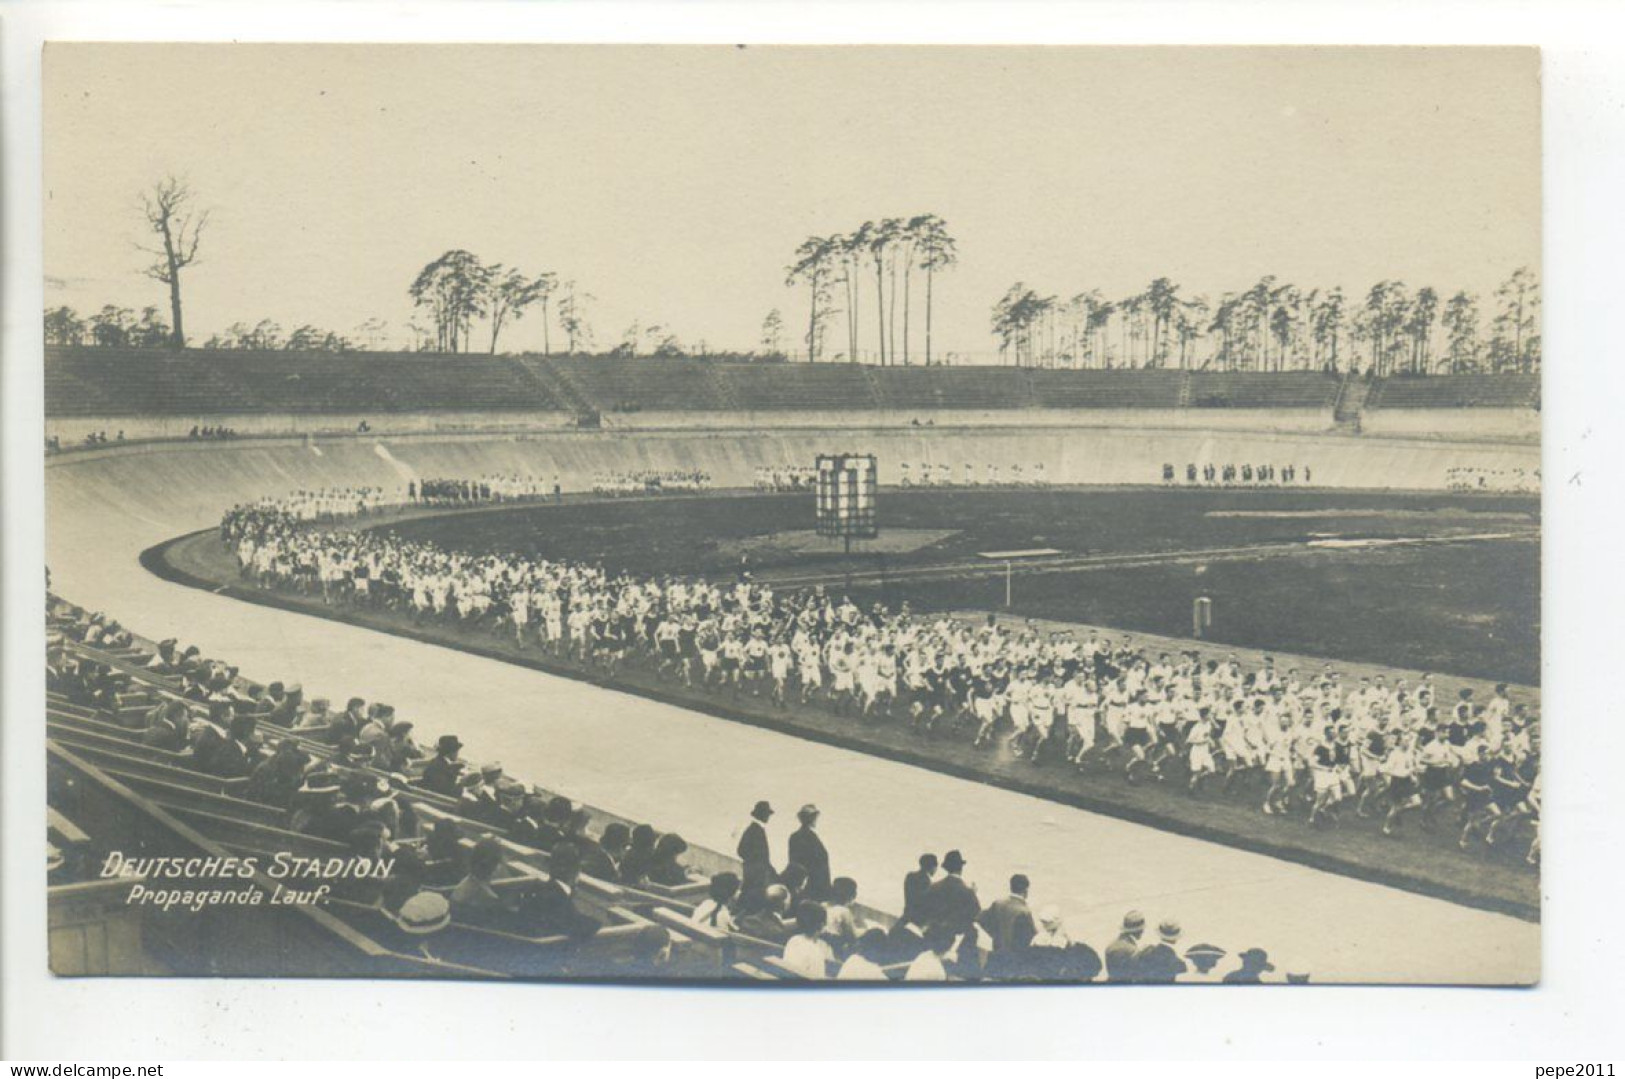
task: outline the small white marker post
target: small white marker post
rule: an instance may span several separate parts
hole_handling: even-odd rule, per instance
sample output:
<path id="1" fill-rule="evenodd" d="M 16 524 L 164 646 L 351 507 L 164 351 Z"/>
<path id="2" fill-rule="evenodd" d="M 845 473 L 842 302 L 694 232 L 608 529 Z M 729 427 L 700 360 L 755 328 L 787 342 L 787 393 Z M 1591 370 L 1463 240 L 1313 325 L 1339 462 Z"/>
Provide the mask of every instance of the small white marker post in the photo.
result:
<path id="1" fill-rule="evenodd" d="M 1203 596 L 1195 599 L 1193 606 L 1193 628 L 1194 636 L 1199 639 L 1204 637 L 1204 631 L 1211 627 L 1212 619 L 1212 601 L 1210 597 Z"/>
<path id="2" fill-rule="evenodd" d="M 985 552 L 977 552 L 977 556 L 992 561 L 1003 561 L 1005 566 L 1006 587 L 1005 608 L 1010 608 L 1013 603 L 1013 566 L 1015 559 L 1040 560 L 1061 555 L 1065 552 L 1051 548 L 1039 548 L 1037 549 Z"/>

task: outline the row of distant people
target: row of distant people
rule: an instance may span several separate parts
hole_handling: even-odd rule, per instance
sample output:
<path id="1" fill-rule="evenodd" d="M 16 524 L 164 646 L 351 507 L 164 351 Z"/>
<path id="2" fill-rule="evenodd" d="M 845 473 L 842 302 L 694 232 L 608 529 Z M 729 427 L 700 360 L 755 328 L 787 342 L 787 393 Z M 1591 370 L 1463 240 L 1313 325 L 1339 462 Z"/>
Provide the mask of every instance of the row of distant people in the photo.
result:
<path id="1" fill-rule="evenodd" d="M 816 486 L 817 472 L 816 466 L 756 466 L 753 475 L 753 486 L 756 491 L 777 492 L 811 491 Z"/>
<path id="2" fill-rule="evenodd" d="M 1183 470 L 1183 482 L 1188 484 L 1221 485 L 1249 484 L 1256 485 L 1290 485 L 1295 483 L 1312 484 L 1312 467 L 1305 464 L 1302 468 L 1290 463 L 1279 467 L 1271 463 L 1254 464 L 1250 463 L 1227 463 L 1220 465 L 1211 462 L 1201 465 L 1192 462 L 1186 464 Z M 1164 463 L 1160 472 L 1164 484 L 1180 483 L 1180 474 L 1173 463 Z"/>
<path id="3" fill-rule="evenodd" d="M 541 477 L 526 473 L 503 473 L 471 477 L 425 477 L 408 481 L 406 496 L 408 502 L 432 505 L 456 504 L 472 502 L 509 501 L 557 496 L 561 490 L 556 476 L 550 483 Z"/>
<path id="4" fill-rule="evenodd" d="M 1537 468 L 1528 469 L 1520 467 L 1492 468 L 1469 466 L 1457 466 L 1446 470 L 1446 487 L 1452 491 L 1487 491 L 1521 493 L 1538 493 L 1541 489 L 1541 470 Z"/>
<path id="5" fill-rule="evenodd" d="M 917 463 L 901 462 L 899 466 L 899 485 L 906 488 L 918 487 L 1037 486 L 1051 482 L 1043 462 L 1038 462 L 1028 466 L 1016 462 L 1005 469 L 996 463 L 989 462 L 979 467 L 969 461 L 958 467 L 943 463 Z"/>
<path id="6" fill-rule="evenodd" d="M 81 440 L 81 445 L 92 446 L 125 441 L 125 435 L 123 430 L 119 429 L 111 440 L 105 430 L 88 433 Z M 63 447 L 60 435 L 50 435 L 45 438 L 44 442 L 45 450 L 49 453 L 60 452 Z"/>
<path id="7" fill-rule="evenodd" d="M 396 501 L 396 497 L 382 487 L 358 485 L 300 489 L 286 495 L 264 497 L 247 507 L 247 511 L 273 516 L 284 513 L 301 522 L 332 520 L 372 513 Z"/>
<path id="8" fill-rule="evenodd" d="M 710 489 L 713 485 L 710 474 L 701 470 L 613 470 L 596 472 L 593 477 L 592 490 L 594 494 L 611 496 L 652 495 L 667 493 L 691 493 Z"/>

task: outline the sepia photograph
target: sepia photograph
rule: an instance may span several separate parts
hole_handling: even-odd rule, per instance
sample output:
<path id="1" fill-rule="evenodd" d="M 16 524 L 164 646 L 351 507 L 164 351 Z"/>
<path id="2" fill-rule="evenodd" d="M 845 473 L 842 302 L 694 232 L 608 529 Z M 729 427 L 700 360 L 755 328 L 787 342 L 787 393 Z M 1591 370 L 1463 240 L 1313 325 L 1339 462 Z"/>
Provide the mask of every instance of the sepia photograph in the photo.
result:
<path id="1" fill-rule="evenodd" d="M 222 976 L 688 984 L 750 989 L 1068 984 L 1533 986 L 1542 979 L 1542 53 L 1535 47 L 210 44 L 48 42 L 42 59 L 44 567 L 47 925 L 50 970 L 59 978 Z"/>

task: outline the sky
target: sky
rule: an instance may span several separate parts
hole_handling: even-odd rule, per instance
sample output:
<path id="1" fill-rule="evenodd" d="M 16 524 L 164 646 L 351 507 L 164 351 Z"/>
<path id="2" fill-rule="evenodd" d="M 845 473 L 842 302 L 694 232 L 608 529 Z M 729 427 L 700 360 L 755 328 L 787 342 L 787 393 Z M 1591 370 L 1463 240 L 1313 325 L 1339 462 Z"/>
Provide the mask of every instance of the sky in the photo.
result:
<path id="1" fill-rule="evenodd" d="M 758 345 L 764 316 L 778 308 L 796 345 L 807 321 L 807 289 L 784 284 L 793 249 L 808 235 L 850 231 L 867 219 L 938 213 L 958 242 L 959 265 L 936 279 L 934 332 L 938 354 L 991 357 L 990 307 L 1018 279 L 1045 293 L 1127 295 L 1166 275 L 1193 295 L 1242 290 L 1262 276 L 1361 293 L 1379 278 L 1487 294 L 1518 265 L 1540 265 L 1539 63 L 1534 49 L 1375 48 L 378 46 L 147 45 L 49 44 L 45 60 L 45 253 L 47 305 L 168 307 L 165 287 L 142 276 L 140 193 L 166 174 L 183 177 L 211 213 L 197 264 L 183 275 L 187 333 L 195 343 L 235 322 L 308 323 L 350 335 L 367 318 L 385 319 L 391 344 L 404 345 L 413 313 L 407 289 L 419 269 L 447 249 L 580 283 L 599 344 L 614 344 L 631 322 L 664 324 L 686 344 L 746 350 Z M 541 349 L 543 330 L 536 312 L 503 332 L 502 350 Z"/>

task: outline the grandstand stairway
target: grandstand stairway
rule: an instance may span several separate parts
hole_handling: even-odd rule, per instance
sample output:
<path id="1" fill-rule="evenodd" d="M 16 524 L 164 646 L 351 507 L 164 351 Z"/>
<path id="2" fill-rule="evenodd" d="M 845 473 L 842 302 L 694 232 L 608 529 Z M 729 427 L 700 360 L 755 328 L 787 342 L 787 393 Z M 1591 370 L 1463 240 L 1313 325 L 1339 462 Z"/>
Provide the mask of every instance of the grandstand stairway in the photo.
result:
<path id="1" fill-rule="evenodd" d="M 1339 387 L 1333 410 L 1335 422 L 1339 430 L 1357 434 L 1360 429 L 1360 422 L 1371 388 L 1370 381 L 1351 371 L 1344 376 Z"/>

